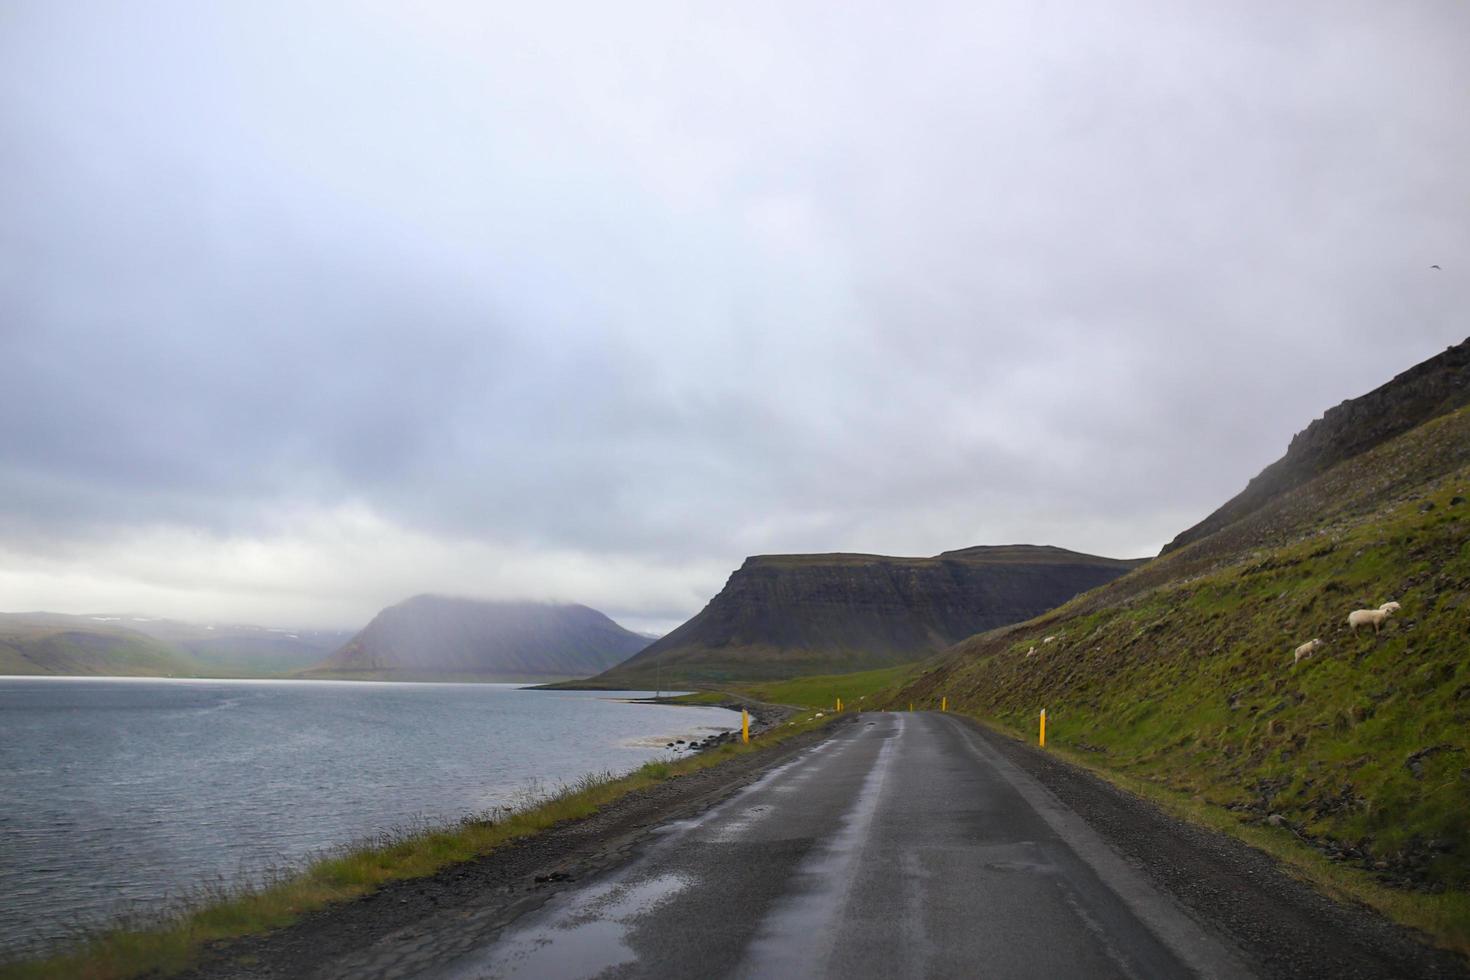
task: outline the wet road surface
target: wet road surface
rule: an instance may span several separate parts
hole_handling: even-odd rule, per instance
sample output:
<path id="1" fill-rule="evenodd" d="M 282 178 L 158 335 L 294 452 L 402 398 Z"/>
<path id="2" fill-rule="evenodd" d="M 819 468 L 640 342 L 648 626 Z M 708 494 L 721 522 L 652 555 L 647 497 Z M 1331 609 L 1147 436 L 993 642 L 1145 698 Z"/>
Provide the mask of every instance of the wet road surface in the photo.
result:
<path id="1" fill-rule="evenodd" d="M 931 713 L 870 714 L 695 819 L 670 823 L 627 865 L 563 891 L 504 930 L 494 941 L 426 974 L 441 979 L 582 977 L 1162 977 L 1251 975 L 1238 953 L 1157 889 L 1030 776 L 1013 766 L 969 726 L 953 716 Z"/>

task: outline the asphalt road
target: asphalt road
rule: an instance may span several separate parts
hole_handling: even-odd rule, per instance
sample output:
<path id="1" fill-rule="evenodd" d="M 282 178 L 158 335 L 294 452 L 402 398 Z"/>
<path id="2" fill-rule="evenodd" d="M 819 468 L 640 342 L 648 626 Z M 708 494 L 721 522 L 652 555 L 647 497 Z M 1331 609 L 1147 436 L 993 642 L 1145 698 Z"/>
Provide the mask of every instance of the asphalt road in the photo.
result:
<path id="1" fill-rule="evenodd" d="M 669 823 L 627 865 L 576 883 L 504 930 L 495 940 L 429 973 L 442 980 L 494 977 L 1105 977 L 1251 976 L 1259 973 L 1246 955 L 1179 904 L 971 726 L 949 714 L 870 714 L 694 819 Z"/>

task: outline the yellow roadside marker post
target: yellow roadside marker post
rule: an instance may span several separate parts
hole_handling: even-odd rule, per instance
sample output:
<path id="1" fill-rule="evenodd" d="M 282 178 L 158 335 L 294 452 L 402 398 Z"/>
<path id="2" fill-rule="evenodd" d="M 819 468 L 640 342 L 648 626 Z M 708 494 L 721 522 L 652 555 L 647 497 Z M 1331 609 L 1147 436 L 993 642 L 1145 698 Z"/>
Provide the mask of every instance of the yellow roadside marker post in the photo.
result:
<path id="1" fill-rule="evenodd" d="M 1039 730 L 1039 745 L 1044 748 L 1046 741 L 1046 710 L 1043 708 L 1040 713 Z"/>
<path id="2" fill-rule="evenodd" d="M 911 712 L 913 711 L 913 701 L 909 702 L 908 710 Z"/>
<path id="3" fill-rule="evenodd" d="M 839 714 L 843 709 L 842 699 L 839 696 L 836 700 L 836 705 L 835 709 Z"/>
<path id="4" fill-rule="evenodd" d="M 749 743 L 749 715 L 747 710 L 742 707 L 742 743 Z"/>
<path id="5" fill-rule="evenodd" d="M 941 712 L 947 712 L 947 696 L 943 696 L 941 703 Z"/>

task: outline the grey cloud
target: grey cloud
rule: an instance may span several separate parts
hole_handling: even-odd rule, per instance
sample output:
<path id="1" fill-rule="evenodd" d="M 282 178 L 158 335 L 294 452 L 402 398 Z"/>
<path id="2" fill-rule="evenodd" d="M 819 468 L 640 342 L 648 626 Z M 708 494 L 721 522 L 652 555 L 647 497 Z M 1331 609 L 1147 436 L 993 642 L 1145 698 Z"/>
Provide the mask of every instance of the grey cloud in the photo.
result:
<path id="1" fill-rule="evenodd" d="M 245 537 L 275 533 L 284 514 L 358 504 L 430 536 L 680 563 L 735 563 L 747 551 L 859 548 L 914 553 L 1020 536 L 1118 553 L 1153 547 L 1236 490 L 1319 411 L 1462 338 L 1470 283 L 1470 133 L 1464 4 L 1165 4 L 1139 0 L 1080 10 L 1034 4 L 760 5 L 696 14 L 666 5 L 426 5 L 12 5 L 0 50 L 0 542 L 44 542 L 162 523 Z M 641 614 L 668 618 L 666 595 Z"/>

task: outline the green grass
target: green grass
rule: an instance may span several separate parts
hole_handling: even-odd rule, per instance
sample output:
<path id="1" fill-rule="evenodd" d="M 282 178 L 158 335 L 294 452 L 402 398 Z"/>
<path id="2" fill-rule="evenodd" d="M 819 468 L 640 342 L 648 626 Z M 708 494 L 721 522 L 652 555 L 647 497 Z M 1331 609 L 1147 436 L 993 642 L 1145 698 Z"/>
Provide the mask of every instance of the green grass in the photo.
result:
<path id="1" fill-rule="evenodd" d="M 1048 744 L 1128 787 L 1187 804 L 1193 817 L 1286 855 L 1317 881 L 1367 901 L 1463 950 L 1470 950 L 1470 501 L 1470 466 L 1456 465 L 1429 474 L 1424 460 L 1460 459 L 1470 441 L 1470 413 L 1462 410 L 1340 466 L 1291 496 L 1227 543 L 1206 539 L 1136 573 L 1149 587 L 1127 579 L 1081 598 L 1035 622 L 969 640 L 959 655 L 888 699 L 895 708 L 912 699 L 930 708 L 947 695 L 953 708 L 1035 739 L 1038 711 L 1048 710 Z M 1393 599 L 1404 606 L 1379 635 L 1350 633 L 1346 615 Z M 1292 650 L 1314 636 L 1327 643 L 1313 658 L 1293 667 Z M 1265 822 L 1274 813 L 1286 819 L 1284 828 Z"/>
<path id="2" fill-rule="evenodd" d="M 451 826 L 389 832 L 370 842 L 349 848 L 258 887 L 205 894 L 191 907 L 161 916 L 150 924 L 117 926 L 81 940 L 75 947 L 45 959 L 0 964 L 0 980 L 118 980 L 145 975 L 169 975 L 190 967 L 205 944 L 286 927 L 305 913 L 361 897 L 393 881 L 429 876 L 453 865 L 487 855 L 510 842 L 592 814 L 629 793 L 715 765 L 741 755 L 768 749 L 792 736 L 822 726 L 826 722 L 810 719 L 792 722 L 752 738 L 749 744 L 727 744 L 698 756 L 650 762 L 627 776 L 593 774 L 551 793 L 530 793 L 521 807 L 468 818 Z"/>
<path id="3" fill-rule="evenodd" d="M 730 694 L 718 691 L 697 691 L 669 699 L 671 703 L 693 705 L 721 705 L 730 700 Z"/>
<path id="4" fill-rule="evenodd" d="M 200 666 L 186 655 L 144 636 L 134 634 L 0 623 L 0 674 L 25 675 L 66 674 L 128 676 L 193 676 Z"/>
<path id="5" fill-rule="evenodd" d="M 817 709 L 833 708 L 838 697 L 843 700 L 845 710 L 857 710 L 868 706 L 881 693 L 897 688 L 921 669 L 915 665 L 909 664 L 854 673 L 810 676 L 787 680 L 735 685 L 732 690 L 760 701 Z"/>
<path id="6" fill-rule="evenodd" d="M 922 670 L 919 664 L 908 664 L 853 673 L 809 676 L 783 680 L 729 684 L 717 689 L 694 692 L 672 699 L 675 703 L 699 705 L 716 705 L 728 703 L 733 698 L 746 698 L 763 702 L 816 710 L 834 709 L 837 698 L 843 699 L 844 711 L 860 710 L 874 706 Z"/>

